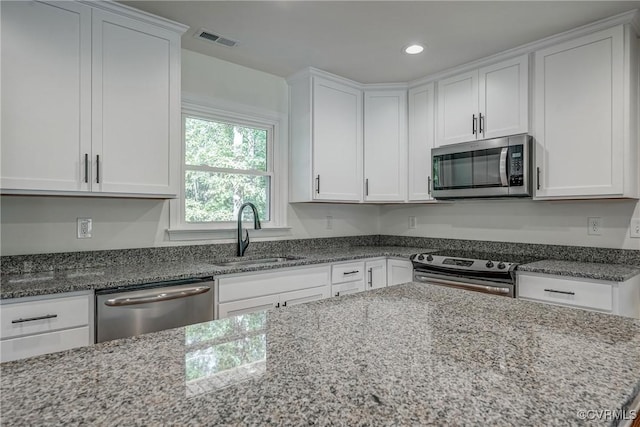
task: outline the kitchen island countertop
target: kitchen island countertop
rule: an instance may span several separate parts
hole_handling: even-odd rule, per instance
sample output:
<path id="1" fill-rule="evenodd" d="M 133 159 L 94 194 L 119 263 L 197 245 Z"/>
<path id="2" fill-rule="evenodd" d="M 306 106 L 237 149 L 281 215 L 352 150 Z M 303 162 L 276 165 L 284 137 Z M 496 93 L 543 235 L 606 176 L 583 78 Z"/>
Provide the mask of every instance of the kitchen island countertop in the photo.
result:
<path id="1" fill-rule="evenodd" d="M 8 425 L 164 425 L 516 425 L 520 426 L 617 425 L 616 419 L 582 420 L 584 411 L 626 410 L 640 390 L 640 321 L 631 319 L 413 283 L 170 330 L 0 365 L 2 423 Z"/>

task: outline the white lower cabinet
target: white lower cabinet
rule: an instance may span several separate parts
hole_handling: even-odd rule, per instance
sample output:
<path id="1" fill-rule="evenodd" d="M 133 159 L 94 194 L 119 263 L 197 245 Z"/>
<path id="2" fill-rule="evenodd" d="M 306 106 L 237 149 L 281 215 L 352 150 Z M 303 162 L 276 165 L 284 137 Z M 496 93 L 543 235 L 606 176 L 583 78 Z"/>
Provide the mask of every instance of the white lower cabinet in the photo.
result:
<path id="1" fill-rule="evenodd" d="M 407 260 L 401 259 L 395 259 L 389 258 L 387 261 L 387 286 L 391 286 L 405 283 L 413 281 L 413 266 L 411 262 Z"/>
<path id="2" fill-rule="evenodd" d="M 521 299 L 533 300 L 552 304 L 603 312 L 629 317 L 640 318 L 640 275 L 623 282 L 616 282 L 533 273 L 522 272 L 517 274 L 517 297 Z"/>
<path id="3" fill-rule="evenodd" d="M 365 291 L 365 261 L 358 261 L 356 262 L 341 263 L 332 265 L 331 296 L 340 296 Z"/>
<path id="4" fill-rule="evenodd" d="M 86 293 L 62 294 L 53 297 L 43 298 L 21 298 L 5 300 L 0 305 L 0 361 L 4 362 L 44 354 L 55 352 L 92 344 L 93 340 L 92 334 L 94 321 L 92 308 L 93 292 Z"/>
<path id="5" fill-rule="evenodd" d="M 379 259 L 377 260 L 367 260 L 365 263 L 365 268 L 367 276 L 366 283 L 366 290 L 382 288 L 387 286 L 387 259 Z"/>
<path id="6" fill-rule="evenodd" d="M 331 284 L 331 265 L 322 265 L 320 266 L 284 269 L 274 271 L 222 276 L 216 279 L 216 284 L 218 297 L 217 318 L 222 318 L 265 310 L 282 306 L 288 306 L 328 298 Z"/>
<path id="7" fill-rule="evenodd" d="M 372 259 L 276 270 L 267 272 L 243 273 L 221 276 L 216 279 L 216 288 L 217 296 L 216 315 L 218 319 L 276 308 L 289 306 L 360 292 L 367 290 L 386 287 L 388 283 L 398 284 L 412 281 L 412 265 L 410 261 L 398 259 L 376 258 Z"/>

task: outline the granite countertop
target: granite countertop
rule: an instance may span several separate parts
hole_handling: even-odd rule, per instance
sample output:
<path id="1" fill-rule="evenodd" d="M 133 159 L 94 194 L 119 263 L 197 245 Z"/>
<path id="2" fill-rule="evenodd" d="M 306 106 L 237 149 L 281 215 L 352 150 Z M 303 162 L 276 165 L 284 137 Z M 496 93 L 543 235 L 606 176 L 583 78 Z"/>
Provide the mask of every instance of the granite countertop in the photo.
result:
<path id="1" fill-rule="evenodd" d="M 0 400 L 4 425 L 312 425 L 516 425 L 523 426 L 618 425 L 613 419 L 582 420 L 581 411 L 626 410 L 640 391 L 640 324 L 638 320 L 408 282 L 403 285 L 149 334 L 0 365 Z"/>
<path id="2" fill-rule="evenodd" d="M 239 258 L 212 259 L 208 261 L 180 261 L 157 264 L 149 264 L 141 263 L 98 268 L 52 271 L 36 273 L 9 275 L 2 276 L 0 286 L 0 299 L 4 299 L 97 289 L 105 289 L 132 286 L 140 284 L 197 277 L 219 276 L 219 275 L 334 262 L 377 257 L 392 257 L 407 258 L 414 253 L 434 251 L 430 249 L 396 246 L 350 246 L 320 250 L 307 250 L 293 254 L 270 254 L 247 256 Z M 288 255 L 299 258 L 271 264 L 248 265 L 225 267 L 215 265 L 216 262 Z"/>
<path id="3" fill-rule="evenodd" d="M 640 267 L 615 264 L 589 263 L 569 261 L 553 260 L 543 260 L 518 266 L 518 271 L 550 274 L 556 275 L 619 282 L 623 282 L 639 274 L 640 274 Z"/>

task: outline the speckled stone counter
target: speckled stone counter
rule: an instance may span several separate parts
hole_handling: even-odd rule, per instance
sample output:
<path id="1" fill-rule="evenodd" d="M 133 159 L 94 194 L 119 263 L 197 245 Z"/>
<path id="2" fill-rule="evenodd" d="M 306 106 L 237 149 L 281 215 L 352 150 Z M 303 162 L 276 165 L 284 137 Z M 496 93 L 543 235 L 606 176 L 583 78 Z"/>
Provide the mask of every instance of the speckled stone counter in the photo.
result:
<path id="1" fill-rule="evenodd" d="M 555 275 L 619 282 L 623 282 L 639 274 L 640 274 L 640 267 L 614 264 L 590 263 L 568 261 L 550 260 L 545 260 L 536 262 L 520 265 L 518 271 L 550 274 Z"/>
<path id="2" fill-rule="evenodd" d="M 147 264 L 143 262 L 134 265 L 128 264 L 94 268 L 8 275 L 1 276 L 0 298 L 3 299 L 96 289 L 102 289 L 132 286 L 139 284 L 196 277 L 204 277 L 235 273 L 257 271 L 278 268 L 291 267 L 377 257 L 392 257 L 407 258 L 414 253 L 431 251 L 430 249 L 410 247 L 350 246 L 316 250 L 300 250 L 293 253 L 271 253 L 244 257 L 243 259 L 292 255 L 298 259 L 270 264 L 260 264 L 229 267 L 216 266 L 216 262 L 235 260 L 240 258 L 224 258 L 212 259 L 208 262 L 198 261 L 171 261 Z"/>
<path id="3" fill-rule="evenodd" d="M 0 398 L 3 425 L 391 425 L 510 425 L 527 426 L 618 425 L 618 420 L 582 420 L 581 411 L 627 410 L 640 389 L 640 321 L 421 284 L 409 284 L 175 329 L 0 365 Z"/>

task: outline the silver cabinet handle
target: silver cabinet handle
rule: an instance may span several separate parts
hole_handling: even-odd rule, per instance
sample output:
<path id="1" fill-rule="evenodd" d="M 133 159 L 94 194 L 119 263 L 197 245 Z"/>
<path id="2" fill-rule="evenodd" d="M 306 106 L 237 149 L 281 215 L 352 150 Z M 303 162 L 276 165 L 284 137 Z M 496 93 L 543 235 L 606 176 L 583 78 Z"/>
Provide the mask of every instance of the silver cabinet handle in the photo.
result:
<path id="1" fill-rule="evenodd" d="M 84 182 L 87 183 L 88 183 L 89 162 L 89 158 L 88 153 L 85 153 L 84 166 Z"/>
<path id="2" fill-rule="evenodd" d="M 279 308 L 280 307 L 280 303 L 278 303 L 280 302 L 276 303 L 275 308 Z"/>
<path id="3" fill-rule="evenodd" d="M 537 167 L 537 189 L 540 190 L 540 167 Z"/>
<path id="4" fill-rule="evenodd" d="M 477 134 L 476 130 L 476 126 L 477 120 L 475 114 L 473 114 L 472 117 L 472 132 L 475 136 L 476 132 Z"/>
<path id="5" fill-rule="evenodd" d="M 100 184 L 100 156 L 98 155 L 96 155 L 96 183 Z"/>
<path id="6" fill-rule="evenodd" d="M 428 180 L 428 184 L 427 189 L 428 195 L 431 195 L 431 178 L 429 175 Z"/>
<path id="7" fill-rule="evenodd" d="M 320 175 L 318 174 L 316 178 L 316 193 L 319 194 L 320 192 Z"/>
<path id="8" fill-rule="evenodd" d="M 285 301 L 282 303 L 282 307 L 286 307 L 287 305 L 287 301 Z"/>
<path id="9" fill-rule="evenodd" d="M 40 320 L 44 320 L 49 319 L 56 318 L 59 316 L 56 314 L 48 314 L 46 315 L 28 318 L 22 318 L 14 320 L 10 323 L 14 324 L 28 322 Z"/>
<path id="10" fill-rule="evenodd" d="M 343 272 L 343 275 L 348 275 L 355 274 L 359 273 L 359 270 L 354 270 L 356 271 Z"/>
<path id="11" fill-rule="evenodd" d="M 340 292 L 339 291 L 335 293 L 336 298 L 337 297 L 340 296 Z"/>
<path id="12" fill-rule="evenodd" d="M 482 114 L 480 112 L 479 115 L 479 129 L 478 133 L 484 135 L 484 118 Z"/>
<path id="13" fill-rule="evenodd" d="M 500 173 L 501 185 L 504 187 L 508 187 L 509 184 L 507 174 L 507 163 L 508 151 L 508 147 L 504 147 L 501 151 L 500 158 L 499 169 Z"/>
<path id="14" fill-rule="evenodd" d="M 544 289 L 545 292 L 555 293 L 562 294 L 571 295 L 575 295 L 575 292 L 566 291 L 562 291 L 550 289 Z"/>
<path id="15" fill-rule="evenodd" d="M 147 295 L 139 297 L 110 299 L 104 302 L 105 305 L 115 307 L 122 306 L 137 305 L 141 304 L 159 302 L 182 298 L 188 297 L 201 294 L 208 292 L 211 288 L 207 286 L 200 287 L 197 287 L 184 289 L 173 292 Z"/>
<path id="16" fill-rule="evenodd" d="M 373 285 L 373 276 L 372 274 L 373 272 L 371 267 L 368 271 L 368 275 L 369 275 L 368 281 L 369 287 L 372 287 Z"/>
<path id="17" fill-rule="evenodd" d="M 369 194 L 369 179 L 365 179 L 365 195 L 368 196 Z"/>

